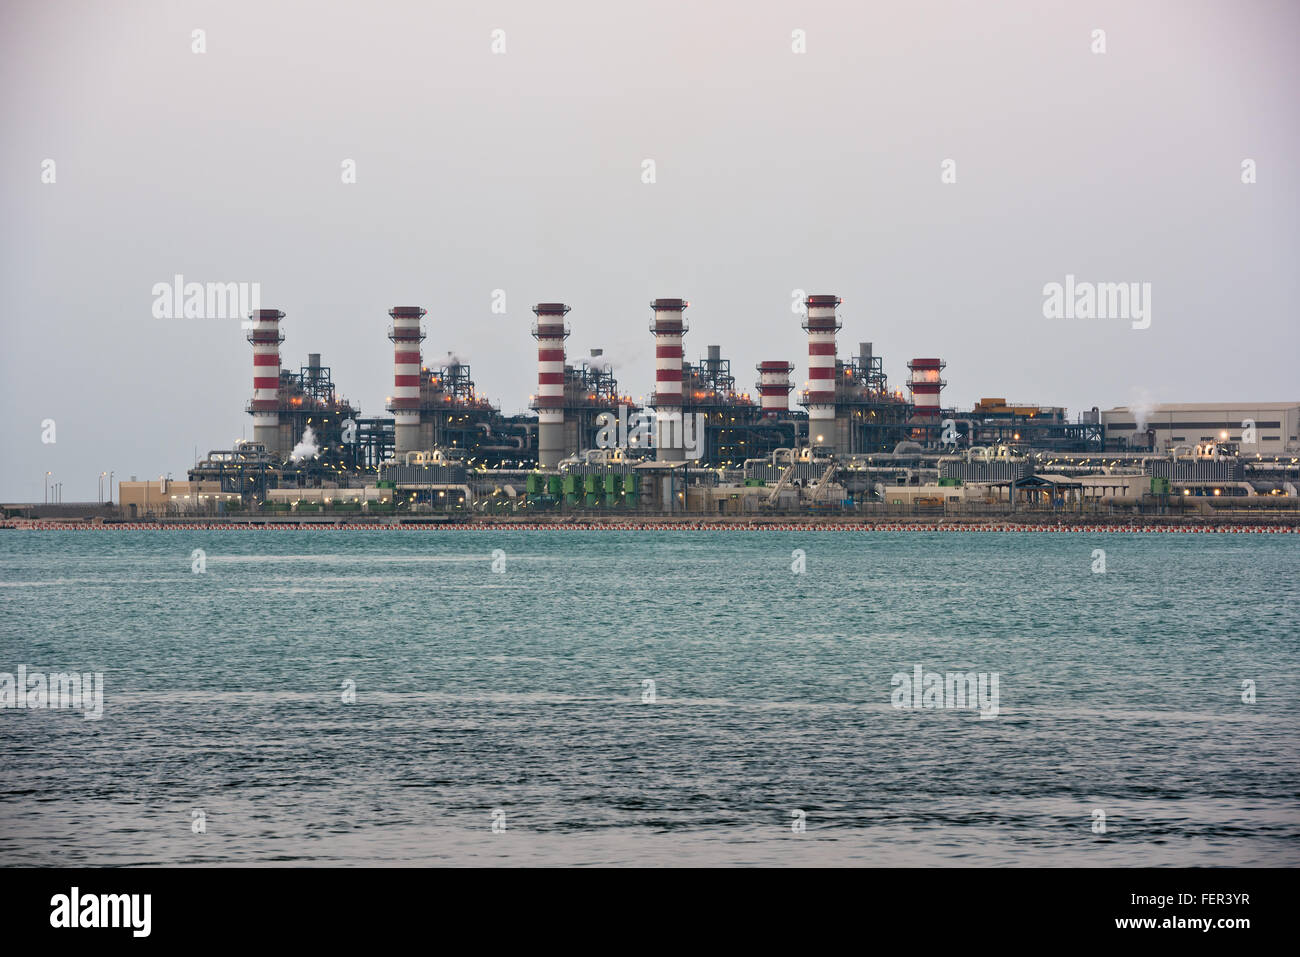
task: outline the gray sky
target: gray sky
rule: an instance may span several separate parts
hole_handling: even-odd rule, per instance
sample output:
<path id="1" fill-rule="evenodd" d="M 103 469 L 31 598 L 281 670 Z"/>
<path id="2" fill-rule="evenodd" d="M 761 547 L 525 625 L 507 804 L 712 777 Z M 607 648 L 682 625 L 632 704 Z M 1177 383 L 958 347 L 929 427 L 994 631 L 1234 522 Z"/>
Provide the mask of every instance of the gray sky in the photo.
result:
<path id="1" fill-rule="evenodd" d="M 4 216 L 0 279 L 9 299 L 0 342 L 0 501 L 41 500 L 44 471 L 63 481 L 65 501 L 95 499 L 99 471 L 182 478 L 194 455 L 250 435 L 251 351 L 237 320 L 152 318 L 152 285 L 182 273 L 188 281 L 260 281 L 264 306 L 285 310 L 283 364 L 295 369 L 319 351 L 346 396 L 377 416 L 392 388 L 389 306 L 425 305 L 426 362 L 454 350 L 470 361 L 478 387 L 509 413 L 523 410 L 536 381 L 531 303 L 560 300 L 572 305 L 570 357 L 605 347 L 625 391 L 645 396 L 654 380 L 648 302 L 656 296 L 689 298 L 688 359 L 718 342 L 751 393 L 756 361 L 789 358 L 806 378 L 806 339 L 790 306 L 792 289 L 843 296 L 841 356 L 872 340 L 898 388 L 914 355 L 947 360 L 945 406 L 994 395 L 1079 409 L 1125 404 L 1143 392 L 1153 401 L 1296 400 L 1298 343 L 1300 5 L 1284 2 L 895 3 L 683 2 L 310 3 L 61 2 L 7 2 L 0 13 L 0 201 Z M 1152 283 L 1151 328 L 1136 330 L 1124 319 L 1044 319 L 1042 286 L 1070 274 L 1082 281 Z M 41 443 L 42 419 L 55 419 L 57 442 Z M 496 288 L 507 292 L 507 315 L 490 312 Z M 941 162 L 955 159 L 957 183 L 941 183 Z M 56 183 L 41 183 L 42 160 L 56 160 Z M 341 183 L 343 160 L 356 160 L 357 183 Z M 206 30 L 206 54 L 191 52 L 193 29 Z M 1257 162 L 1257 183 L 1240 181 L 1245 158 Z M 492 30 L 505 30 L 506 54 L 492 54 Z M 792 53 L 793 30 L 805 30 L 807 53 Z M 1105 30 L 1106 53 L 1092 53 L 1092 30 Z M 645 158 L 655 160 L 657 183 L 641 182 Z"/>

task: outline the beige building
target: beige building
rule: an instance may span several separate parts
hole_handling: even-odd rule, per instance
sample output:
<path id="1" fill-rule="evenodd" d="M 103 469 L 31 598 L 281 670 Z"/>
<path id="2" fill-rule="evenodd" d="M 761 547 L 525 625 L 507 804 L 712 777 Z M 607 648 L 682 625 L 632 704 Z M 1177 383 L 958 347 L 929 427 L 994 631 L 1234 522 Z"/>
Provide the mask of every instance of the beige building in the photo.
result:
<path id="1" fill-rule="evenodd" d="M 1300 451 L 1300 402 L 1275 402 L 1271 403 L 1214 403 L 1158 404 L 1148 410 L 1145 421 L 1146 429 L 1154 433 L 1154 451 L 1163 451 L 1180 446 L 1189 450 L 1206 443 L 1228 442 L 1238 445 L 1242 454 L 1280 455 Z M 1138 432 L 1135 412 L 1127 406 L 1101 411 L 1101 420 L 1106 429 L 1107 438 L 1129 441 L 1131 437 L 1141 435 L 1143 440 L 1132 444 L 1145 445 L 1145 436 Z"/>
<path id="2" fill-rule="evenodd" d="M 967 502 L 985 502 L 990 500 L 995 493 L 985 484 L 968 484 L 956 486 L 932 484 L 928 485 L 900 486 L 878 484 L 877 491 L 885 503 L 893 505 L 928 507 L 939 507 L 947 505 L 957 506 Z"/>
<path id="3" fill-rule="evenodd" d="M 214 511 L 222 502 L 232 507 L 239 505 L 240 497 L 237 493 L 222 492 L 219 483 L 214 481 L 199 482 L 159 479 L 148 481 L 123 481 L 118 483 L 118 500 L 123 513 L 128 517 L 143 517 L 151 514 L 155 515 Z"/>

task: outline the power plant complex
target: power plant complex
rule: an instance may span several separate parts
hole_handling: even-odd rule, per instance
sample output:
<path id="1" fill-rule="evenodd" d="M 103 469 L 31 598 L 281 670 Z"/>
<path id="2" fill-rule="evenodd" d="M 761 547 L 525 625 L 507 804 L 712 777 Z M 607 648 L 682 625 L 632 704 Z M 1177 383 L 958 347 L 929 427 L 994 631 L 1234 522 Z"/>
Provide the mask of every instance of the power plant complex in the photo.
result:
<path id="1" fill-rule="evenodd" d="M 330 370 L 314 352 L 296 372 L 281 365 L 285 313 L 261 308 L 250 314 L 252 439 L 207 454 L 182 482 L 121 482 L 121 505 L 133 516 L 167 513 L 350 511 L 411 516 L 460 513 L 585 514 L 627 512 L 730 514 L 850 513 L 873 509 L 1050 508 L 1081 511 L 1113 506 L 1296 508 L 1300 475 L 1300 402 L 1158 406 L 1085 411 L 1071 422 L 1064 408 L 983 398 L 968 410 L 943 405 L 945 359 L 912 357 L 904 390 L 891 387 L 870 341 L 846 357 L 839 352 L 840 297 L 810 294 L 802 304 L 807 343 L 805 386 L 795 389 L 796 363 L 781 357 L 758 362 L 752 395 L 714 344 L 694 363 L 687 361 L 688 301 L 663 297 L 650 303 L 648 330 L 654 344 L 653 390 L 642 408 L 623 392 L 600 348 L 576 359 L 567 352 L 571 306 L 561 302 L 537 303 L 530 332 L 537 345 L 537 383 L 528 414 L 506 415 L 476 390 L 470 368 L 449 352 L 442 363 L 426 360 L 425 308 L 399 305 L 388 310 L 387 336 L 393 347 L 393 384 L 385 415 L 368 417 L 337 394 Z"/>

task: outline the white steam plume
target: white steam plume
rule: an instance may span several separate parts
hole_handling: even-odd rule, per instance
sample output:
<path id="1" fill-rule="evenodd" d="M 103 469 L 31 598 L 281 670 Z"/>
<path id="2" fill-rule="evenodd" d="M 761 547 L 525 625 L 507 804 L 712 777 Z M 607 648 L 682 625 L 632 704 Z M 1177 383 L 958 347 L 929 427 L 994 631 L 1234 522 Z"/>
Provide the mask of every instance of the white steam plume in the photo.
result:
<path id="1" fill-rule="evenodd" d="M 1134 399 L 1129 403 L 1129 409 L 1134 415 L 1136 426 L 1136 434 L 1144 434 L 1147 430 L 1149 420 L 1155 408 L 1155 403 L 1146 389 L 1142 388 L 1136 390 Z"/>
<path id="2" fill-rule="evenodd" d="M 294 462 L 300 462 L 307 458 L 317 456 L 320 450 L 313 429 L 308 425 L 304 431 L 302 439 L 294 448 L 290 454 L 290 459 Z"/>

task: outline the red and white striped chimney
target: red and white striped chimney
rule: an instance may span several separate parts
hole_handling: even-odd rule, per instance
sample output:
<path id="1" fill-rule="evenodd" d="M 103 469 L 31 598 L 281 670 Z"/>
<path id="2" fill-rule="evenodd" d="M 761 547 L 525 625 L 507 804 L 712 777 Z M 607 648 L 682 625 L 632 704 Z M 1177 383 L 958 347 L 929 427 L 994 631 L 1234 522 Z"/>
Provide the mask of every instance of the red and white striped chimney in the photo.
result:
<path id="1" fill-rule="evenodd" d="M 760 396 L 761 414 L 765 417 L 777 417 L 789 413 L 788 397 L 793 387 L 790 377 L 794 369 L 794 364 L 781 360 L 760 362 L 757 367 L 760 376 L 757 386 Z"/>
<path id="2" fill-rule="evenodd" d="M 532 333 L 538 344 L 538 388 L 532 406 L 538 413 L 538 465 L 542 468 L 555 468 L 564 457 L 564 392 L 565 340 L 569 334 L 565 319 L 570 307 L 563 303 L 538 303 L 532 308 L 537 318 Z"/>
<path id="3" fill-rule="evenodd" d="M 651 402 L 656 414 L 656 461 L 685 461 L 685 449 L 681 447 L 683 358 L 683 336 L 688 326 L 683 314 L 689 303 L 682 299 L 660 298 L 650 303 L 655 312 L 649 328 L 656 340 L 656 372 L 655 391 Z"/>
<path id="4" fill-rule="evenodd" d="M 946 383 L 941 377 L 941 371 L 947 364 L 939 358 L 913 358 L 908 364 L 911 375 L 907 384 L 913 398 L 914 416 L 918 418 L 938 420 L 940 412 L 940 393 Z"/>
<path id="5" fill-rule="evenodd" d="M 253 440 L 263 445 L 272 456 L 277 458 L 285 451 L 280 448 L 279 409 L 280 345 L 285 337 L 279 328 L 279 321 L 285 316 L 284 312 L 274 309 L 256 309 L 249 316 L 252 327 L 246 339 L 253 345 L 253 397 L 247 408 L 253 418 Z"/>
<path id="6" fill-rule="evenodd" d="M 420 321 L 428 311 L 418 306 L 390 308 L 389 314 L 392 320 L 388 338 L 394 343 L 394 389 L 387 408 L 394 416 L 394 456 L 399 457 L 410 451 L 420 451 L 420 433 L 421 343 L 424 338 Z"/>
<path id="7" fill-rule="evenodd" d="M 802 404 L 806 407 L 809 419 L 809 443 L 813 446 L 832 446 L 834 442 L 835 404 L 836 334 L 841 325 L 835 311 L 842 300 L 835 295 L 812 295 L 805 300 L 806 316 L 802 326 L 808 331 L 809 349 L 808 371 L 809 385 Z"/>

